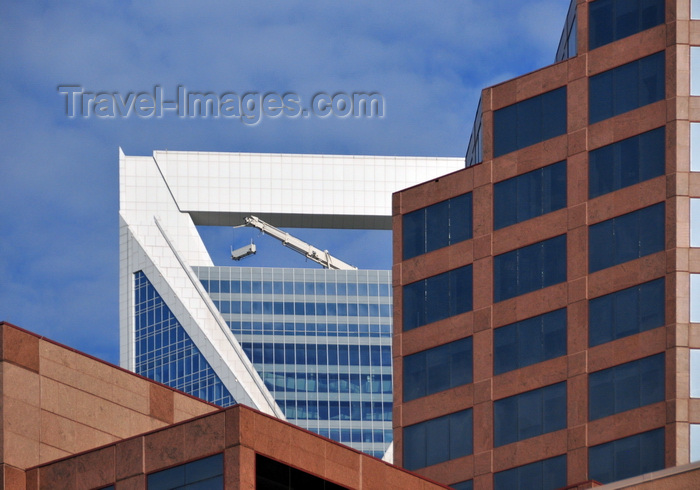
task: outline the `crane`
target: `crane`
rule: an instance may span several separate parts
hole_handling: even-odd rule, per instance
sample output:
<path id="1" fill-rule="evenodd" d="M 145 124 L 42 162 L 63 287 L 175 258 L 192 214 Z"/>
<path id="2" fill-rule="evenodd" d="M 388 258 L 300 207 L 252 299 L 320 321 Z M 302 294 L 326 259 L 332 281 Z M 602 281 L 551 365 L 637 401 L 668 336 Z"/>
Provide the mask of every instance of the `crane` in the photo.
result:
<path id="1" fill-rule="evenodd" d="M 286 246 L 323 266 L 324 268 L 338 270 L 357 270 L 357 268 L 342 261 L 330 255 L 327 250 L 321 250 L 273 226 L 254 216 L 249 216 L 244 219 L 244 226 L 254 227 L 280 241 Z M 256 253 L 256 249 L 255 244 L 251 244 L 238 249 L 232 252 L 232 260 L 240 260 L 245 257 Z"/>

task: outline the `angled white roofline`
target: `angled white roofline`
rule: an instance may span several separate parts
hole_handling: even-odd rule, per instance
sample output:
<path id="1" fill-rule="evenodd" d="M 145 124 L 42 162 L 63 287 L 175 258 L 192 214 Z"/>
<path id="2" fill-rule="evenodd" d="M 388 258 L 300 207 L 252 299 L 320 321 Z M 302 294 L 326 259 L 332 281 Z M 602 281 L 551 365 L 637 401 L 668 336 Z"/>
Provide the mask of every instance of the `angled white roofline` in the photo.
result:
<path id="1" fill-rule="evenodd" d="M 131 370 L 135 368 L 134 337 L 134 273 L 142 270 L 235 399 L 269 414 L 284 418 L 283 414 L 192 271 L 191 266 L 213 266 L 212 261 L 194 225 L 239 225 L 244 217 L 254 214 L 278 226 L 322 228 L 391 229 L 391 193 L 463 168 L 464 158 L 402 157 L 238 153 L 213 153 L 156 151 L 152 157 L 127 156 L 119 149 L 120 186 L 120 364 Z"/>

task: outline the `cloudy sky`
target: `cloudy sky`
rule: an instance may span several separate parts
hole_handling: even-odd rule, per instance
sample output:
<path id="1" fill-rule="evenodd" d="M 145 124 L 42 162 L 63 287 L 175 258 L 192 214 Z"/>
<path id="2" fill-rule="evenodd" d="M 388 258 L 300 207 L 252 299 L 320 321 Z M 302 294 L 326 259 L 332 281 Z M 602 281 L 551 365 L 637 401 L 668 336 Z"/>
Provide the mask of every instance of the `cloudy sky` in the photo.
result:
<path id="1" fill-rule="evenodd" d="M 361 0 L 155 1 L 90 1 L 4 0 L 0 5 L 0 318 L 112 362 L 118 362 L 118 147 L 129 155 L 149 155 L 155 150 L 219 151 L 446 156 L 464 157 L 480 89 L 552 63 L 569 0 L 365 1 Z M 66 97 L 56 89 L 66 84 L 93 93 L 151 93 L 159 85 L 167 99 L 174 99 L 179 85 L 191 92 L 294 93 L 307 103 L 315 93 L 378 92 L 385 98 L 385 113 L 383 118 L 297 117 L 264 118 L 254 126 L 233 118 L 179 118 L 174 112 L 158 117 L 75 117 L 66 117 Z M 305 230 L 293 232 L 359 267 L 390 268 L 389 232 L 335 232 L 331 235 Z M 252 231 L 206 230 L 206 241 L 218 263 L 225 263 L 229 245 L 249 241 Z M 262 265 L 273 262 L 260 253 L 246 265 Z"/>

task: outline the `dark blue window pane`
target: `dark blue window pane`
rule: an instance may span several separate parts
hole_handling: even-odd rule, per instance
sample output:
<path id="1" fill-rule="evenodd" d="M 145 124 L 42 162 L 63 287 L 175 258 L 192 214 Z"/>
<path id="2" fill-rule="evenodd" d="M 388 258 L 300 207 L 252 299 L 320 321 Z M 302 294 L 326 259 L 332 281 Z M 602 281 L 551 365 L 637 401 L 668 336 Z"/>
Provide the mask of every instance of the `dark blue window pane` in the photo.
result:
<path id="1" fill-rule="evenodd" d="M 566 234 L 494 257 L 494 301 L 496 302 L 566 281 Z"/>
<path id="2" fill-rule="evenodd" d="M 613 92 L 614 88 L 614 72 L 611 70 L 589 78 L 589 120 L 591 124 L 611 117 L 616 114 L 614 110 Z"/>
<path id="3" fill-rule="evenodd" d="M 472 310 L 472 266 L 468 265 L 457 269 L 406 285 L 403 289 L 403 329 L 408 330 L 458 314 Z"/>
<path id="4" fill-rule="evenodd" d="M 404 468 L 411 470 L 421 468 L 471 454 L 473 445 L 472 410 L 469 409 L 409 426 L 404 428 L 404 445 L 403 449 L 404 459 Z"/>
<path id="5" fill-rule="evenodd" d="M 546 93 L 541 96 L 542 110 L 542 130 L 541 141 L 546 140 L 566 133 L 567 123 L 567 113 L 566 109 L 567 105 L 567 92 L 565 88 L 555 90 Z"/>
<path id="6" fill-rule="evenodd" d="M 589 49 L 593 49 L 609 43 L 614 40 L 613 15 L 613 4 L 612 0 L 599 0 L 589 5 Z"/>
<path id="7" fill-rule="evenodd" d="M 469 480 L 461 482 L 452 484 L 451 488 L 455 490 L 473 490 L 473 480 Z"/>
<path id="8" fill-rule="evenodd" d="M 621 439 L 589 448 L 589 478 L 594 479 L 602 483 L 607 483 L 658 470 L 664 468 L 664 428 L 655 430 Z"/>
<path id="9" fill-rule="evenodd" d="M 665 211 L 664 202 L 593 225 L 589 227 L 589 271 L 593 272 L 664 250 L 665 246 Z"/>
<path id="10" fill-rule="evenodd" d="M 425 252 L 426 248 L 425 235 L 425 209 L 419 209 L 419 210 L 403 215 L 402 221 L 403 233 L 403 253 L 404 259 L 412 258 Z"/>
<path id="11" fill-rule="evenodd" d="M 505 398 L 494 402 L 494 437 L 495 445 L 499 446 L 554 431 L 566 428 L 566 383 L 562 382 L 542 388 Z"/>
<path id="12" fill-rule="evenodd" d="M 494 184 L 494 228 L 498 229 L 536 217 L 562 208 L 566 206 L 566 162 L 561 162 Z"/>
<path id="13" fill-rule="evenodd" d="M 523 148 L 531 145 L 543 140 L 542 125 L 542 99 L 538 97 L 534 97 L 517 104 L 518 114 L 517 138 L 518 148 Z M 528 124 L 522 124 L 526 118 Z"/>
<path id="14" fill-rule="evenodd" d="M 494 228 L 499 229 L 514 224 L 518 222 L 518 178 L 516 177 L 494 184 Z"/>
<path id="15" fill-rule="evenodd" d="M 503 155 L 519 149 L 517 137 L 518 123 L 518 105 L 516 104 L 501 109 L 494 112 L 494 150 L 495 156 Z"/>
<path id="16" fill-rule="evenodd" d="M 410 400 L 472 382 L 472 337 L 459 340 L 404 357 L 404 401 Z"/>
<path id="17" fill-rule="evenodd" d="M 566 486 L 566 455 L 563 455 L 555 457 L 499 472 L 494 474 L 494 490 L 552 490 Z"/>
<path id="18" fill-rule="evenodd" d="M 472 197 L 470 192 L 407 214 L 403 215 L 403 258 L 407 259 L 472 238 Z"/>
<path id="19" fill-rule="evenodd" d="M 449 216 L 450 222 L 449 231 L 450 229 L 449 243 L 454 244 L 471 238 L 473 225 L 472 214 L 472 193 L 466 194 L 450 199 L 450 212 Z"/>
<path id="20" fill-rule="evenodd" d="M 639 107 L 661 100 L 665 98 L 665 52 L 660 52 L 639 60 Z"/>
<path id="21" fill-rule="evenodd" d="M 589 11 L 589 49 L 594 49 L 617 40 L 627 37 L 660 24 L 664 23 L 664 0 L 598 0 L 590 4 Z"/>
<path id="22" fill-rule="evenodd" d="M 494 330 L 494 374 L 499 374 L 554 358 L 566 354 L 566 309 L 562 309 L 499 328 Z"/>
<path id="23" fill-rule="evenodd" d="M 665 400 L 664 388 L 665 384 L 664 353 L 634 361 L 589 374 L 589 419 L 593 420 Z"/>
<path id="24" fill-rule="evenodd" d="M 497 157 L 531 145 L 566 133 L 566 86 L 553 91 L 534 97 L 498 110 L 494 111 L 494 155 Z"/>
<path id="25" fill-rule="evenodd" d="M 436 250 L 449 245 L 449 201 L 443 201 L 426 208 L 426 233 L 427 251 Z"/>
<path id="26" fill-rule="evenodd" d="M 665 128 L 663 127 L 618 142 L 589 152 L 589 197 L 592 198 L 665 174 Z"/>
<path id="27" fill-rule="evenodd" d="M 591 124 L 626 112 L 663 99 L 665 95 L 665 55 L 663 51 L 638 60 L 625 64 L 589 78 L 589 120 Z"/>

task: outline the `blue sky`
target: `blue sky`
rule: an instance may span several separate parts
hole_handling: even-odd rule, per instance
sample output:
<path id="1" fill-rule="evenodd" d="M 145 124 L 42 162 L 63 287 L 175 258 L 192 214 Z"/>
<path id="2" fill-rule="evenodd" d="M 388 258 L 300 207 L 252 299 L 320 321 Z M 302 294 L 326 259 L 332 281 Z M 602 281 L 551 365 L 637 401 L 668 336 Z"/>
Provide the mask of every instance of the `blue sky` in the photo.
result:
<path id="1" fill-rule="evenodd" d="M 552 63 L 570 0 L 410 1 L 315 0 L 203 1 L 64 1 L 6 0 L 0 3 L 0 186 L 0 318 L 114 363 L 118 362 L 118 146 L 129 155 L 150 155 L 153 150 L 220 151 L 446 156 L 464 157 L 480 89 Z M 235 119 L 178 118 L 174 115 L 158 118 L 68 118 L 59 85 L 78 85 L 90 92 L 151 92 L 157 84 L 171 97 L 181 84 L 190 92 L 293 92 L 308 100 L 316 92 L 378 92 L 385 98 L 384 118 L 264 118 L 258 125 L 246 125 Z M 290 231 L 350 263 L 365 268 L 390 268 L 390 232 Z M 224 264 L 230 245 L 239 246 L 254 238 L 261 251 L 242 265 L 274 265 L 289 260 L 311 267 L 268 237 L 258 237 L 254 230 L 207 230 L 206 241 L 218 263 Z"/>

